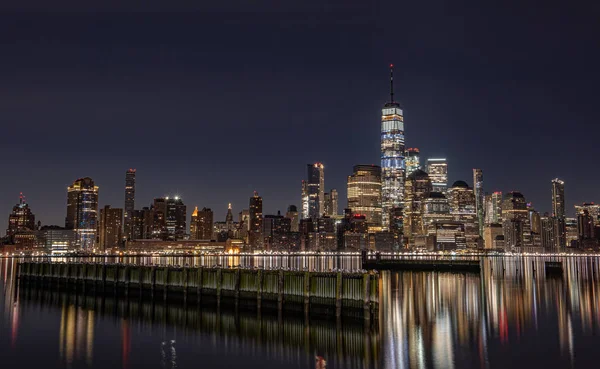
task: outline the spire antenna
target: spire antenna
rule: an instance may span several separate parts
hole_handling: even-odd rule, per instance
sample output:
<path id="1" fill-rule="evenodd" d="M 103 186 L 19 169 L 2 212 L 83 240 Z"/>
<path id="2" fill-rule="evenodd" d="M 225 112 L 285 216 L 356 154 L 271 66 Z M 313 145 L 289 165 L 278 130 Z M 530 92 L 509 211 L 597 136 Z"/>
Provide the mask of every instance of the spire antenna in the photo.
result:
<path id="1" fill-rule="evenodd" d="M 390 93 L 391 101 L 393 104 L 394 100 L 394 91 L 393 74 L 393 64 L 390 64 Z"/>

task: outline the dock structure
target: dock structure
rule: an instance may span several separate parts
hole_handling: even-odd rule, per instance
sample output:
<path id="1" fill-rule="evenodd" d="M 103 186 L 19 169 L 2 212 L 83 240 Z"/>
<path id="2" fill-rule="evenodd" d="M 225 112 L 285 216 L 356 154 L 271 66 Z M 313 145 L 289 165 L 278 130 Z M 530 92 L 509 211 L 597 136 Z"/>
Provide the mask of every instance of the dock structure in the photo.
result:
<path id="1" fill-rule="evenodd" d="M 399 271 L 403 270 L 426 271 L 440 271 L 463 272 L 470 272 L 479 273 L 481 269 L 480 261 L 476 260 L 466 260 L 446 258 L 443 259 L 439 258 L 430 259 L 426 258 L 416 258 L 396 257 L 395 255 L 387 256 L 382 256 L 379 252 L 371 255 L 363 251 L 362 256 L 362 268 L 370 270 L 392 270 Z"/>
<path id="2" fill-rule="evenodd" d="M 106 293 L 122 293 L 126 295 L 148 295 L 154 299 L 181 299 L 185 302 L 195 299 L 200 304 L 203 298 L 216 299 L 216 304 L 254 305 L 257 309 L 302 310 L 307 314 L 336 315 L 363 315 L 365 319 L 376 318 L 378 314 L 379 296 L 379 274 L 371 272 L 321 272 L 274 269 L 275 270 L 212 267 L 149 266 L 124 264 L 84 263 L 22 262 L 18 264 L 18 278 L 25 283 L 39 283 L 80 289 L 84 292 L 88 289 L 100 290 Z"/>

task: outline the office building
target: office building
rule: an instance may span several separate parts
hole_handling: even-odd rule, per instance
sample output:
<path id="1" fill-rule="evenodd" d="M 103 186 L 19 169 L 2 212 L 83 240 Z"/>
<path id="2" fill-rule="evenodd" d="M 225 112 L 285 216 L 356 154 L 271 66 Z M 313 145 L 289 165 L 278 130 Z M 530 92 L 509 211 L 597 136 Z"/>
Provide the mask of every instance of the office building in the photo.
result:
<path id="1" fill-rule="evenodd" d="M 334 216 L 338 215 L 338 193 L 336 189 L 331 189 L 330 192 L 324 194 L 325 199 L 324 204 L 325 208 L 324 211 L 324 215 L 327 216 Z"/>
<path id="2" fill-rule="evenodd" d="M 390 66 L 390 101 L 385 104 L 382 110 L 381 135 L 381 165 L 382 187 L 382 224 L 384 229 L 390 228 L 391 224 L 390 219 L 395 208 L 402 208 L 404 200 L 404 189 L 405 167 L 404 157 L 405 145 L 403 113 L 399 103 L 394 100 L 393 77 L 393 66 Z"/>
<path id="3" fill-rule="evenodd" d="M 447 195 L 449 204 L 450 212 L 453 221 L 464 224 L 466 242 L 467 248 L 475 248 L 479 247 L 479 229 L 477 221 L 475 192 L 470 188 L 466 182 L 458 180 L 454 182 L 451 188 L 447 190 Z"/>
<path id="4" fill-rule="evenodd" d="M 195 207 L 191 217 L 190 230 L 190 239 L 197 240 L 208 240 L 212 239 L 213 231 L 213 211 L 209 208 L 203 207 L 202 210 L 198 210 L 198 207 Z M 226 225 L 229 218 L 229 213 L 226 219 Z M 232 222 L 232 215 L 231 220 Z"/>
<path id="5" fill-rule="evenodd" d="M 473 169 L 473 185 L 476 203 L 476 211 L 480 237 L 483 237 L 484 217 L 485 211 L 485 207 L 484 200 L 485 196 L 483 186 L 483 171 L 480 169 Z"/>
<path id="6" fill-rule="evenodd" d="M 299 232 L 299 216 L 297 208 L 295 205 L 289 205 L 286 213 L 286 217 L 290 219 L 291 227 L 291 232 Z"/>
<path id="7" fill-rule="evenodd" d="M 408 148 L 406 151 L 405 155 L 406 169 L 406 176 L 408 176 L 418 169 L 421 169 L 420 162 L 420 156 L 419 149 L 417 148 Z"/>
<path id="8" fill-rule="evenodd" d="M 43 226 L 38 232 L 38 237 L 41 241 L 46 252 L 56 255 L 64 254 L 76 248 L 76 236 L 74 230 L 56 226 Z"/>
<path id="9" fill-rule="evenodd" d="M 6 233 L 7 236 L 11 237 L 20 232 L 32 231 L 36 229 L 35 221 L 35 217 L 25 199 L 24 195 L 21 192 L 19 198 L 19 203 L 14 206 L 10 215 L 9 214 L 8 227 Z"/>
<path id="10" fill-rule="evenodd" d="M 506 249 L 511 250 L 521 248 L 525 246 L 523 236 L 525 223 L 527 222 L 528 214 L 527 204 L 524 197 L 520 192 L 512 191 L 505 196 L 502 205 L 503 223 L 503 229 Z"/>
<path id="11" fill-rule="evenodd" d="M 431 181 L 427 173 L 421 170 L 417 170 L 407 177 L 405 184 L 404 211 L 404 234 L 409 240 L 409 244 L 413 243 L 415 237 L 424 234 L 423 220 L 422 215 L 422 201 L 427 198 L 428 198 L 432 190 L 432 186 Z"/>
<path id="12" fill-rule="evenodd" d="M 248 243 L 252 250 L 262 249 L 264 241 L 263 236 L 263 201 L 256 191 L 255 191 L 249 202 L 248 234 Z"/>
<path id="13" fill-rule="evenodd" d="M 131 239 L 148 239 L 152 238 L 153 216 L 152 210 L 148 207 L 144 207 L 140 210 L 134 210 L 133 213 L 132 222 Z"/>
<path id="14" fill-rule="evenodd" d="M 307 164 L 307 180 L 302 181 L 302 212 L 303 218 L 311 218 L 316 219 L 324 213 L 325 209 L 324 180 L 324 165 L 318 162 L 313 164 Z"/>
<path id="15" fill-rule="evenodd" d="M 373 165 L 356 165 L 353 169 L 353 174 L 347 177 L 347 204 L 354 214 L 360 214 L 364 215 L 368 226 L 374 230 L 381 230 L 382 224 L 382 192 L 381 167 Z"/>
<path id="16" fill-rule="evenodd" d="M 502 192 L 497 191 L 485 196 L 485 224 L 500 223 L 502 222 Z"/>
<path id="17" fill-rule="evenodd" d="M 446 223 L 452 220 L 452 216 L 450 213 L 448 201 L 445 195 L 439 192 L 430 192 L 428 196 L 422 201 L 422 212 L 423 234 L 429 236 L 434 236 L 437 231 L 436 225 L 439 223 Z"/>
<path id="18" fill-rule="evenodd" d="M 549 251 L 555 251 L 557 244 L 555 234 L 555 227 L 554 218 L 547 213 L 540 217 L 540 226 L 541 242 L 541 246 L 545 249 Z"/>
<path id="19" fill-rule="evenodd" d="M 152 234 L 154 239 L 173 240 L 180 240 L 185 237 L 187 229 L 187 218 L 186 207 L 181 199 L 177 196 L 175 197 L 155 198 L 152 209 L 154 218 Z"/>
<path id="20" fill-rule="evenodd" d="M 484 243 L 484 249 L 498 249 L 504 247 L 504 237 L 502 225 L 498 223 L 489 223 L 484 228 L 484 237 L 483 235 Z"/>
<path id="21" fill-rule="evenodd" d="M 65 224 L 65 228 L 74 230 L 76 235 L 76 242 L 79 248 L 86 250 L 91 250 L 96 246 L 97 226 L 98 196 L 99 189 L 91 178 L 87 177 L 75 180 L 67 190 L 67 214 Z"/>
<path id="22" fill-rule="evenodd" d="M 566 240 L 566 246 L 572 248 L 577 247 L 578 235 L 578 229 L 577 218 L 573 218 L 567 217 L 565 218 Z"/>
<path id="23" fill-rule="evenodd" d="M 133 213 L 135 209 L 135 193 L 136 173 L 136 169 L 127 169 L 125 177 L 125 192 L 124 215 L 123 223 L 124 225 L 124 235 L 127 239 L 131 239 L 133 236 Z"/>
<path id="24" fill-rule="evenodd" d="M 429 158 L 427 161 L 427 171 L 432 184 L 433 191 L 438 192 L 445 194 L 448 188 L 448 166 L 447 162 L 445 158 Z"/>
<path id="25" fill-rule="evenodd" d="M 564 181 L 557 178 L 552 180 L 552 216 L 558 218 L 565 218 L 565 202 Z"/>
<path id="26" fill-rule="evenodd" d="M 106 251 L 120 248 L 122 243 L 123 221 L 123 209 L 117 208 L 112 208 L 107 204 L 104 208 L 100 209 L 98 232 L 98 248 L 102 251 Z"/>

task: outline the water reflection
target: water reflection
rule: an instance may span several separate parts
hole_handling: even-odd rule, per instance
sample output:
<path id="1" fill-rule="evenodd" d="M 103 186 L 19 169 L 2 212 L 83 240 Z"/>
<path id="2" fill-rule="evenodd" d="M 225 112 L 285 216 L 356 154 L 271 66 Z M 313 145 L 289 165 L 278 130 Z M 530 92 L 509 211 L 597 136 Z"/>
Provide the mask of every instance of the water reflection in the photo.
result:
<path id="1" fill-rule="evenodd" d="M 64 367 L 77 367 L 79 363 L 94 367 L 102 367 L 102 344 L 120 354 L 122 368 L 133 368 L 140 355 L 152 354 L 163 368 L 182 368 L 191 354 L 190 345 L 207 353 L 217 352 L 224 357 L 237 357 L 239 367 L 260 367 L 246 365 L 247 358 L 259 357 L 286 366 L 301 368 L 490 368 L 509 366 L 514 368 L 547 367 L 575 367 L 600 358 L 596 348 L 600 313 L 600 269 L 596 260 L 589 258 L 490 258 L 482 261 L 482 273 L 384 272 L 381 279 L 380 314 L 378 327 L 370 328 L 360 322 L 308 321 L 302 316 L 261 313 L 243 308 L 218 310 L 215 306 L 187 306 L 182 303 L 158 303 L 136 297 L 131 299 L 111 294 L 105 296 L 31 286 L 14 287 L 15 260 L 11 259 L 0 260 L 2 283 L 0 335 L 9 339 L 11 350 L 15 351 L 39 334 L 27 327 L 39 315 L 57 323 L 58 354 Z M 338 262 L 352 266 L 353 260 L 291 260 L 289 264 L 325 266 Z M 545 275 L 544 260 L 563 261 L 563 275 Z M 108 342 L 99 337 L 108 333 L 113 340 Z"/>

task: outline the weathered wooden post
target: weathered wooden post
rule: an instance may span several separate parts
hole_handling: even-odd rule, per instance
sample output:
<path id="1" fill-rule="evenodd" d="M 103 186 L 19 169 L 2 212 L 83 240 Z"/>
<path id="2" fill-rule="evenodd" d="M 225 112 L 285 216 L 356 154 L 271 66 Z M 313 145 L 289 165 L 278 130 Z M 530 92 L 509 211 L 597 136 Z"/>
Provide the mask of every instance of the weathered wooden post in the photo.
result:
<path id="1" fill-rule="evenodd" d="M 163 294 L 164 300 L 166 303 L 167 299 L 169 282 L 169 268 L 170 267 L 166 266 L 162 269 L 164 270 L 163 289 Z"/>
<path id="2" fill-rule="evenodd" d="M 343 277 L 341 272 L 337 272 L 336 275 L 336 282 L 335 295 L 336 317 L 340 317 L 341 315 L 342 301 L 342 285 Z"/>
<path id="3" fill-rule="evenodd" d="M 124 268 L 124 276 L 125 292 L 125 296 L 128 297 L 129 293 L 130 272 L 130 268 L 127 264 Z"/>
<path id="4" fill-rule="evenodd" d="M 216 273 L 216 288 L 217 302 L 217 306 L 220 307 L 221 299 L 222 279 L 222 270 L 221 268 L 217 268 Z"/>
<path id="5" fill-rule="evenodd" d="M 257 272 L 256 284 L 257 298 L 257 309 L 259 316 L 260 312 L 262 303 L 262 299 L 263 279 L 263 271 L 264 270 L 260 269 Z"/>
<path id="6" fill-rule="evenodd" d="M 235 306 L 236 308 L 238 307 L 241 285 L 240 287 L 241 281 L 241 272 L 239 268 L 237 268 L 235 272 L 234 294 L 235 300 Z"/>
<path id="7" fill-rule="evenodd" d="M 310 272 L 306 271 L 304 274 L 303 287 L 304 303 L 304 307 L 305 317 L 309 316 L 310 300 L 310 280 L 311 276 Z"/>
<path id="8" fill-rule="evenodd" d="M 363 276 L 363 304 L 364 318 L 368 320 L 370 320 L 370 293 L 371 295 L 370 286 L 370 274 L 368 273 L 364 273 Z"/>
<path id="9" fill-rule="evenodd" d="M 148 268 L 144 266 L 137 266 L 138 271 L 139 275 L 139 295 L 140 299 L 142 298 L 143 294 L 143 288 L 144 278 L 146 271 Z"/>
<path id="10" fill-rule="evenodd" d="M 283 298 L 284 290 L 284 272 L 281 268 L 278 272 L 278 288 L 277 286 L 278 296 L 277 300 L 278 302 L 278 309 L 280 312 L 283 308 L 283 306 L 284 296 Z"/>
<path id="11" fill-rule="evenodd" d="M 198 306 L 200 306 L 202 298 L 203 276 L 203 268 L 201 265 L 197 270 L 197 300 Z"/>
<path id="12" fill-rule="evenodd" d="M 154 296 L 156 281 L 156 266 L 152 265 L 151 270 L 150 283 L 151 281 L 151 298 L 154 302 Z"/>
<path id="13" fill-rule="evenodd" d="M 188 284 L 188 269 L 185 265 L 183 268 L 182 274 L 183 282 L 183 290 L 184 306 L 188 305 L 187 304 Z"/>

